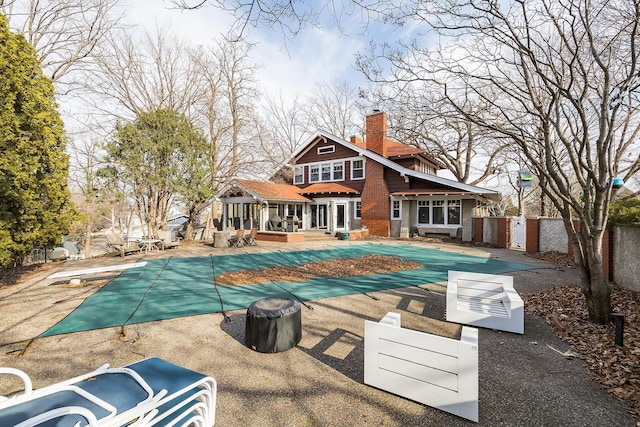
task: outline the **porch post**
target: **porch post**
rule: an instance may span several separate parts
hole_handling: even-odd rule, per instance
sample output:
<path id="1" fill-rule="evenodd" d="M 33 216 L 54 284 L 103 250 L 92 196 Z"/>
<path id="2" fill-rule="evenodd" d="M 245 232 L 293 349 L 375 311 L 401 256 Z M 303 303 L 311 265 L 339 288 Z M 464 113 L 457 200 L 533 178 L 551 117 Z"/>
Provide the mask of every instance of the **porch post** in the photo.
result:
<path id="1" fill-rule="evenodd" d="M 223 206 L 222 223 L 221 228 L 223 229 L 220 231 L 224 231 L 227 227 L 227 220 L 228 222 L 227 215 L 228 206 L 227 202 L 223 202 Z"/>
<path id="2" fill-rule="evenodd" d="M 268 231 L 268 228 L 265 228 L 267 223 L 268 220 L 269 222 L 269 203 L 270 202 L 266 201 L 263 206 L 261 210 L 261 214 L 260 221 L 259 230 L 264 231 Z"/>

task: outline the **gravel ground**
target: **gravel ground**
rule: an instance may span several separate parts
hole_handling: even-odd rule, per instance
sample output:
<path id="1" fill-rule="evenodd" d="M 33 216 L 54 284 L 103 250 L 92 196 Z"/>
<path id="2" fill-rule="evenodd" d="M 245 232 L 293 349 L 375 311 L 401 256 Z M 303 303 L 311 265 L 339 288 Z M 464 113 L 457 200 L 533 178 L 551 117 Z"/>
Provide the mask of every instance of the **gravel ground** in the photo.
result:
<path id="1" fill-rule="evenodd" d="M 214 248 L 201 244 L 181 245 L 179 249 L 154 254 L 122 258 L 99 258 L 50 264 L 13 285 L 0 288 L 0 365 L 19 368 L 30 374 L 37 388 L 87 372 L 105 363 L 120 366 L 148 357 L 156 356 L 215 377 L 218 383 L 216 426 L 410 426 L 433 425 L 462 426 L 475 424 L 444 412 L 401 398 L 363 384 L 363 345 L 364 319 L 379 321 L 389 310 L 401 313 L 403 327 L 454 337 L 459 334 L 459 326 L 444 321 L 446 283 L 434 284 L 310 301 L 302 310 L 303 338 L 296 348 L 277 354 L 256 353 L 244 345 L 245 310 L 228 312 L 230 323 L 219 313 L 126 326 L 123 335 L 115 328 L 33 339 L 70 312 L 113 275 L 103 274 L 74 287 L 46 279 L 52 272 L 132 262 L 143 257 L 185 256 L 320 248 L 361 243 L 331 240 L 289 244 L 258 242 L 258 246 L 240 249 Z M 544 319 L 526 315 L 525 336 L 484 329 L 479 330 L 480 426 L 636 426 L 636 422 L 618 401 L 592 380 L 582 361 L 562 356 L 568 345 L 556 337 Z M 529 257 L 515 251 L 438 243 L 384 241 L 379 244 L 411 244 L 536 265 L 539 269 L 512 273 L 518 292 L 531 292 L 550 287 L 578 284 L 574 270 Z M 0 391 L 16 390 L 19 386 L 2 377 Z"/>

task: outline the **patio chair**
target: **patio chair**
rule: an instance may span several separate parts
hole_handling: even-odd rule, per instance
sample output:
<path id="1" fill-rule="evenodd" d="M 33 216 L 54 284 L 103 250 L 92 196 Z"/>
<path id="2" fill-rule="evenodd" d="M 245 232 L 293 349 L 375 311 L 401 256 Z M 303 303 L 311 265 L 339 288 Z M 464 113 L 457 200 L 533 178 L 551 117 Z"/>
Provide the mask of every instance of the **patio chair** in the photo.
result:
<path id="1" fill-rule="evenodd" d="M 244 240 L 243 244 L 246 246 L 250 246 L 257 245 L 256 241 L 258 228 L 252 228 L 249 235 L 248 235 L 243 238 Z"/>
<path id="2" fill-rule="evenodd" d="M 158 230 L 157 233 L 158 237 L 161 241 L 161 247 L 163 250 L 178 247 L 181 241 L 172 239 L 172 232 L 168 230 Z"/>
<path id="3" fill-rule="evenodd" d="M 124 239 L 123 236 L 110 229 L 105 233 L 108 241 L 108 249 L 114 249 L 119 252 L 121 257 L 123 257 L 129 253 L 141 253 L 142 249 L 137 242 L 131 242 Z"/>
<path id="4" fill-rule="evenodd" d="M 211 426 L 215 423 L 216 381 L 212 378 L 157 358 L 149 358 L 121 368 L 110 368 L 105 365 L 90 373 L 59 383 L 33 391 L 29 377 L 24 372 L 11 368 L 0 368 L 0 373 L 16 375 L 24 381 L 24 392 L 0 402 L 0 425 L 9 425 L 18 427 L 39 426 L 155 426 L 187 425 L 190 421 L 198 425 Z"/>
<path id="5" fill-rule="evenodd" d="M 240 247 L 244 246 L 244 238 L 245 230 L 243 229 L 238 229 L 235 235 L 229 238 L 228 242 L 230 247 Z"/>

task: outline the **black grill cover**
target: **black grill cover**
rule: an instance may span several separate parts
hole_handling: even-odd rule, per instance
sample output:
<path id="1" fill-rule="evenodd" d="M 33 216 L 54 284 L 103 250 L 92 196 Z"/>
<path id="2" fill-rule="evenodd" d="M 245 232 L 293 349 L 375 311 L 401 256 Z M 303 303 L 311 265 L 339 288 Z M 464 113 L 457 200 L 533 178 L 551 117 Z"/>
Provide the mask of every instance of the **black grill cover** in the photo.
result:
<path id="1" fill-rule="evenodd" d="M 294 300 L 276 297 L 260 299 L 254 302 L 248 307 L 246 317 L 246 345 L 253 350 L 264 353 L 274 353 L 287 350 L 295 346 L 300 341 L 302 336 L 300 303 Z"/>

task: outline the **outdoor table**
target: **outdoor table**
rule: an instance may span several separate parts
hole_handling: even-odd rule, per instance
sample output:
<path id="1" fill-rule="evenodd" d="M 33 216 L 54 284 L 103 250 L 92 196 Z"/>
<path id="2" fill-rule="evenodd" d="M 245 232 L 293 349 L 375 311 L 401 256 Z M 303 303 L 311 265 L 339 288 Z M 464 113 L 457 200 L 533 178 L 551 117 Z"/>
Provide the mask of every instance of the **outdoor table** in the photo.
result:
<path id="1" fill-rule="evenodd" d="M 139 241 L 139 242 L 141 249 L 147 252 L 147 253 L 154 250 L 160 250 L 157 244 L 162 243 L 160 239 L 143 239 Z"/>
<path id="2" fill-rule="evenodd" d="M 264 353 L 275 353 L 287 350 L 295 346 L 302 338 L 300 302 L 290 299 L 275 297 L 261 299 L 254 302 L 249 306 L 246 316 L 246 345 L 253 350 Z"/>

